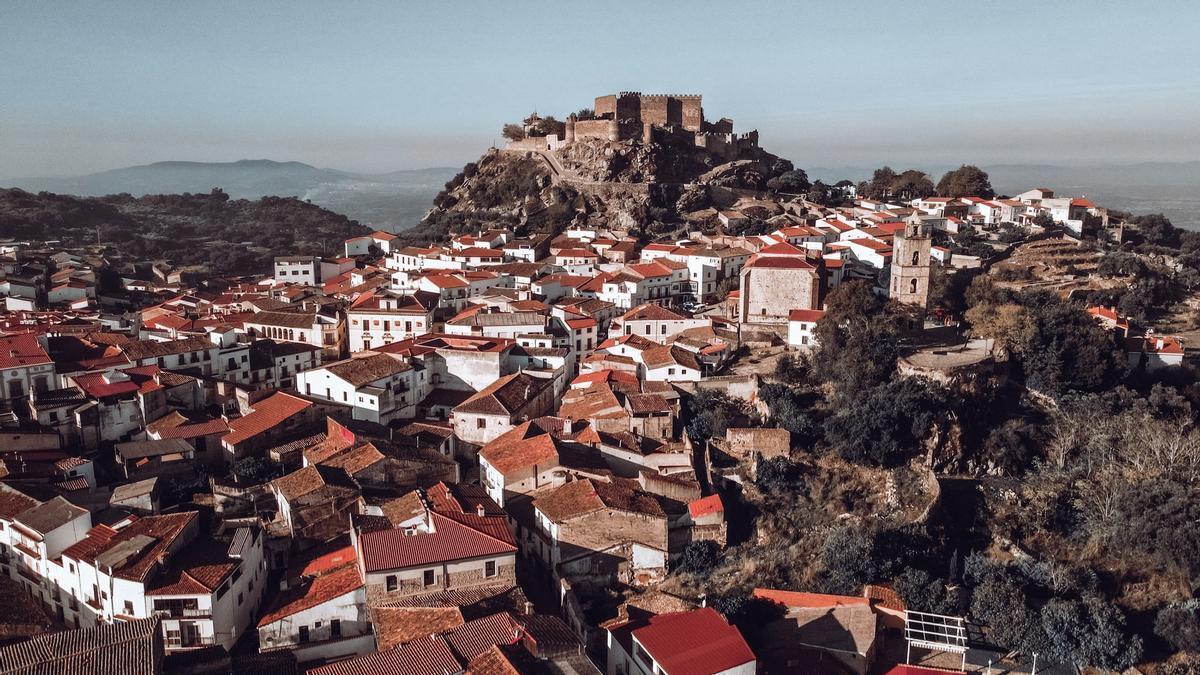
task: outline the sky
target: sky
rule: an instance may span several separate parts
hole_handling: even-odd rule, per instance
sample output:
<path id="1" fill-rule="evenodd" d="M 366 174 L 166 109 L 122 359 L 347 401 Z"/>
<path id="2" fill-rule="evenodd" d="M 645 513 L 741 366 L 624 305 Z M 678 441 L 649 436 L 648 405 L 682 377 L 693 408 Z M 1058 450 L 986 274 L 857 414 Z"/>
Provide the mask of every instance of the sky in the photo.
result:
<path id="1" fill-rule="evenodd" d="M 732 117 L 738 132 L 758 128 L 763 147 L 804 167 L 1034 163 L 1068 165 L 1200 160 L 1200 1 L 992 1 L 653 2 L 352 2 L 32 2 L 0 0 L 0 177 L 65 176 L 163 160 L 224 161 L 265 158 L 364 172 L 461 165 L 497 142 L 503 122 L 518 121 L 532 110 L 562 116 L 591 104 L 595 96 L 623 90 L 702 94 L 707 118 Z"/>

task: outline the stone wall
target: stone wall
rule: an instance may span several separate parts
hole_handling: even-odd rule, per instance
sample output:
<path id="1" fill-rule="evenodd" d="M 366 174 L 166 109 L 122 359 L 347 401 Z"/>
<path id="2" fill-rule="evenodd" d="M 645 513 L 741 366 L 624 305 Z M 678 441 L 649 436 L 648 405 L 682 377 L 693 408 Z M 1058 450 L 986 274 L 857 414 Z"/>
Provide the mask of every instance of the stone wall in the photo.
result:
<path id="1" fill-rule="evenodd" d="M 592 138 L 606 140 L 616 140 L 612 138 L 612 124 L 610 120 L 606 119 L 595 119 L 593 120 L 579 120 L 574 123 L 574 132 L 576 140 L 588 138 Z"/>
<path id="2" fill-rule="evenodd" d="M 368 577 L 366 586 L 367 602 L 369 606 L 375 606 L 383 602 L 420 594 L 444 590 L 452 590 L 490 584 L 516 584 L 515 556 L 497 559 L 496 575 L 488 577 L 484 575 L 484 560 L 430 566 L 436 569 L 436 579 L 434 585 L 426 586 L 423 582 L 423 571 L 428 568 L 398 571 L 391 574 L 397 577 L 397 585 L 395 591 L 387 592 L 386 579 L 389 573 L 371 573 Z"/>
<path id="3" fill-rule="evenodd" d="M 663 550 L 667 550 L 667 522 L 665 518 L 645 515 L 612 509 L 607 509 L 586 514 L 559 524 L 558 544 L 561 552 L 560 559 L 565 560 L 588 551 L 601 551 L 621 542 L 635 541 Z"/>
<path id="4" fill-rule="evenodd" d="M 820 305 L 820 281 L 816 271 L 809 269 L 775 268 L 766 267 L 749 267 L 742 270 L 741 285 L 742 323 L 763 323 L 786 324 L 791 309 L 817 309 Z"/>

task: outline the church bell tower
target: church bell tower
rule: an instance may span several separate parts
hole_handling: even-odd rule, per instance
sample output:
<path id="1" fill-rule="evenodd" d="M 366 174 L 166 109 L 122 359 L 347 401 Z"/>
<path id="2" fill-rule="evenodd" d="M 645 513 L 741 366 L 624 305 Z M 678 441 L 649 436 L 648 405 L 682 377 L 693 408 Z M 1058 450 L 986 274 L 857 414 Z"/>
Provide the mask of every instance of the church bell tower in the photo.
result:
<path id="1" fill-rule="evenodd" d="M 894 238 L 889 297 L 903 304 L 910 305 L 924 311 L 927 306 L 929 293 L 931 238 L 919 215 L 915 212 L 906 222 L 902 232 L 898 231 Z"/>

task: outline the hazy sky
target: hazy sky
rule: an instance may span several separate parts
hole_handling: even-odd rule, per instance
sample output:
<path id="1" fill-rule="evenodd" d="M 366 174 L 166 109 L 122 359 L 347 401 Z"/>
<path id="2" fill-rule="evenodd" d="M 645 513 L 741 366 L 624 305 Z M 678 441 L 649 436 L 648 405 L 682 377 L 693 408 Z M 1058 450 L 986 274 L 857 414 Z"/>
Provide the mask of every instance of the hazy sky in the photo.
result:
<path id="1" fill-rule="evenodd" d="M 619 91 L 702 93 L 709 118 L 732 117 L 738 130 L 759 129 L 763 146 L 804 166 L 1026 162 L 1069 164 L 1200 159 L 1200 2 L 1187 1 L 861 2 L 660 2 L 324 2 L 35 2 L 0 0 L 0 176 L 68 175 L 159 160 L 225 161 L 266 157 L 365 172 L 461 164 L 476 157 L 497 138 L 502 122 L 519 120 L 533 108 L 560 116 L 590 104 L 595 95 Z"/>

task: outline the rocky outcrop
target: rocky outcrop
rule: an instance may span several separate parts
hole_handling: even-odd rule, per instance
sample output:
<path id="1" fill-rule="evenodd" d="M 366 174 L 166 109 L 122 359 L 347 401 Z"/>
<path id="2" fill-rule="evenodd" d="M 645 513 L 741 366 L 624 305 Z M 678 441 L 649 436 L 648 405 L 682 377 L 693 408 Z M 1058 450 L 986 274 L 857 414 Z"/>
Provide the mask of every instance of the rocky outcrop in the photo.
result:
<path id="1" fill-rule="evenodd" d="M 447 184 L 417 228 L 404 233 L 405 238 L 414 243 L 439 241 L 452 234 L 496 226 L 512 227 L 520 234 L 557 234 L 572 225 L 662 231 L 661 227 L 646 228 L 649 224 L 680 222 L 683 214 L 721 205 L 720 195 L 733 190 L 763 190 L 767 179 L 791 166 L 757 147 L 747 151 L 751 156 L 715 166 L 714 155 L 669 135 L 651 142 L 582 139 L 556 151 L 542 149 L 490 150 Z"/>

